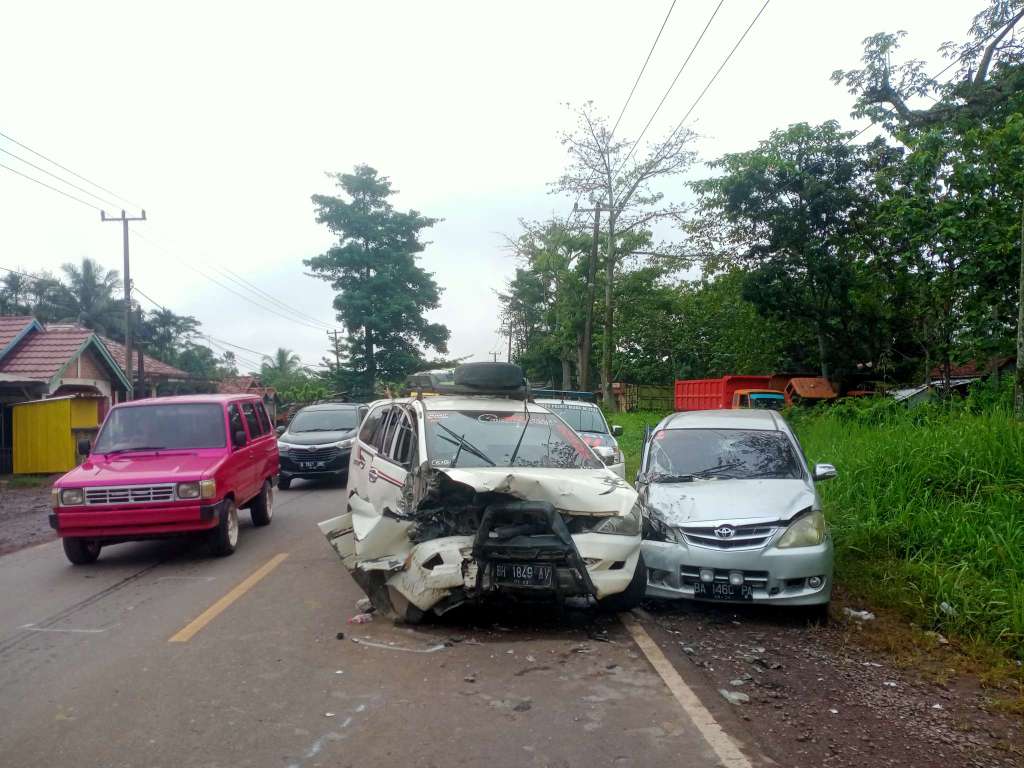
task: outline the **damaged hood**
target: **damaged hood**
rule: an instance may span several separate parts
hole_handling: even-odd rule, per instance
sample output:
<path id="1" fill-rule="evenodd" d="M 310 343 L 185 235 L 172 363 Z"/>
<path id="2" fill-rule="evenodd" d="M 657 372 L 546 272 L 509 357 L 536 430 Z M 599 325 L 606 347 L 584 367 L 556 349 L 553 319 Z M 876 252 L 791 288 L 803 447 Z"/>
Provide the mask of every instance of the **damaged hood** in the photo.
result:
<path id="1" fill-rule="evenodd" d="M 648 486 L 644 500 L 647 510 L 671 528 L 703 523 L 788 520 L 798 512 L 816 504 L 816 494 L 808 483 L 800 479 L 724 479 L 720 480 L 702 480 L 680 483 L 655 483 Z"/>
<path id="2" fill-rule="evenodd" d="M 559 510 L 569 514 L 592 515 L 629 514 L 638 496 L 634 489 L 607 469 L 576 469 L 513 467 L 487 467 L 483 468 L 434 468 L 454 481 L 471 487 L 478 492 L 504 493 L 525 500 L 549 502 Z"/>

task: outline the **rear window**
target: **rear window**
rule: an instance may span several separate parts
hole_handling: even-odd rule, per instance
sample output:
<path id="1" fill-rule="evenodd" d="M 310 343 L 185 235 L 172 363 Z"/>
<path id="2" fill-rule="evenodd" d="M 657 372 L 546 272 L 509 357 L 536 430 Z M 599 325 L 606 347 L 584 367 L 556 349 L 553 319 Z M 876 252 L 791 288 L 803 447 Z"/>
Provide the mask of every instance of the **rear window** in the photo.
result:
<path id="1" fill-rule="evenodd" d="M 578 432 L 607 433 L 609 432 L 605 419 L 599 408 L 568 403 L 543 403 L 543 407 L 557 414 Z"/>
<path id="2" fill-rule="evenodd" d="M 226 439 L 222 406 L 214 403 L 167 403 L 116 408 L 111 411 L 96 441 L 94 453 L 106 453 L 143 448 L 154 449 L 179 449 L 222 448 L 226 446 Z"/>

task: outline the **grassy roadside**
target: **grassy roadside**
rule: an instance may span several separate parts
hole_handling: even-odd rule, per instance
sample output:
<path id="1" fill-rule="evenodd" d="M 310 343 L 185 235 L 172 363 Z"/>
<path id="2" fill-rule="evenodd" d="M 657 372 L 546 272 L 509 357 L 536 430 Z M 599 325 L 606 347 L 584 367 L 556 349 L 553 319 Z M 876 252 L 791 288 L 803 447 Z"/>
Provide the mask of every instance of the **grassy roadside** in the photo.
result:
<path id="1" fill-rule="evenodd" d="M 1005 392 L 981 393 L 962 403 L 906 409 L 888 401 L 853 402 L 817 412 L 788 413 L 810 461 L 835 463 L 840 477 L 819 487 L 837 548 L 837 580 L 845 595 L 894 612 L 925 630 L 935 630 L 956 639 L 970 655 L 990 666 L 1002 659 L 1024 659 L 1024 429 L 1011 418 Z M 609 422 L 625 427 L 619 443 L 626 457 L 628 481 L 635 479 L 645 424 L 655 425 L 665 413 L 609 414 Z"/>

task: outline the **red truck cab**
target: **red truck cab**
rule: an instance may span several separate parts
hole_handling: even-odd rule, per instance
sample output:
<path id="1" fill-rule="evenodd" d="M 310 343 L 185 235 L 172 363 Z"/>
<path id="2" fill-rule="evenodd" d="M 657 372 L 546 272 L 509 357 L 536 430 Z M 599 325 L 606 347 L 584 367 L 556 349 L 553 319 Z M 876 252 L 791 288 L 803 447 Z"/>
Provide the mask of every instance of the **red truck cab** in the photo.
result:
<path id="1" fill-rule="evenodd" d="M 93 445 L 80 445 L 80 453 L 89 453 L 86 461 L 57 480 L 52 489 L 53 512 L 49 521 L 62 540 L 66 556 L 75 565 L 95 562 L 103 546 L 122 542 L 187 535 L 204 535 L 214 555 L 230 555 L 238 544 L 238 509 L 248 507 L 254 526 L 267 526 L 272 520 L 274 487 L 280 466 L 275 432 L 262 401 L 254 395 L 193 395 L 141 400 L 118 405 L 110 410 Z"/>

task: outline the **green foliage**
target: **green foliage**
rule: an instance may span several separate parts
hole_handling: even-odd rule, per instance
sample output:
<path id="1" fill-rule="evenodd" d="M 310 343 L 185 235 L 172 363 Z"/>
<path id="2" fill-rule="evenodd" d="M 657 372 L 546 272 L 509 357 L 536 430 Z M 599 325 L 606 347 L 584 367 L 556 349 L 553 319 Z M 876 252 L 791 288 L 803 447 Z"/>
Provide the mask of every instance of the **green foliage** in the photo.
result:
<path id="1" fill-rule="evenodd" d="M 983 387 L 962 402 L 926 404 L 910 410 L 884 401 L 852 402 L 845 406 L 804 415 L 795 425 L 810 461 L 835 463 L 840 477 L 820 486 L 837 551 L 837 578 L 855 593 L 906 612 L 911 617 L 946 632 L 984 639 L 1022 657 L 1024 640 L 1024 428 L 1010 416 L 1007 384 Z"/>
<path id="2" fill-rule="evenodd" d="M 417 255 L 425 248 L 419 234 L 437 222 L 414 211 L 397 212 L 388 200 L 395 193 L 388 178 L 379 176 L 376 170 L 361 164 L 352 174 L 332 174 L 345 197 L 313 195 L 317 222 L 326 225 L 339 241 L 325 253 L 303 261 L 313 275 L 329 282 L 338 293 L 333 303 L 338 317 L 348 329 L 351 349 L 350 367 L 358 376 L 358 397 L 370 397 L 381 381 L 399 380 L 422 364 L 424 347 L 446 353 L 449 330 L 443 325 L 429 322 L 423 313 L 439 307 L 440 290 L 430 274 L 417 264 Z"/>

